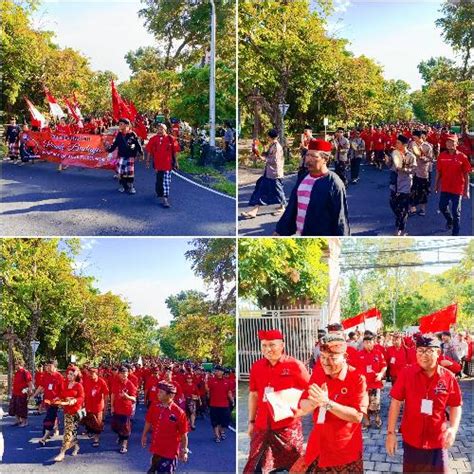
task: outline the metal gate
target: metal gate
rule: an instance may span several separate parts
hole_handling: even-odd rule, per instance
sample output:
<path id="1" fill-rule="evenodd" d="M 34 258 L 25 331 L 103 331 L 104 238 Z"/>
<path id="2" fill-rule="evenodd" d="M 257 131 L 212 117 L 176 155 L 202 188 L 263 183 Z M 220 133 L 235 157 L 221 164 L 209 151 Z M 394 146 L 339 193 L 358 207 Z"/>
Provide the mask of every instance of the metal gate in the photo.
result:
<path id="1" fill-rule="evenodd" d="M 239 310 L 238 327 L 238 358 L 239 380 L 248 380 L 251 365 L 261 357 L 260 343 L 257 336 L 258 330 L 280 329 L 285 337 L 285 353 L 301 361 L 307 365 L 311 357 L 313 348 L 316 340 L 319 328 L 325 328 L 327 324 L 327 307 L 319 308 L 285 309 L 263 310 Z"/>

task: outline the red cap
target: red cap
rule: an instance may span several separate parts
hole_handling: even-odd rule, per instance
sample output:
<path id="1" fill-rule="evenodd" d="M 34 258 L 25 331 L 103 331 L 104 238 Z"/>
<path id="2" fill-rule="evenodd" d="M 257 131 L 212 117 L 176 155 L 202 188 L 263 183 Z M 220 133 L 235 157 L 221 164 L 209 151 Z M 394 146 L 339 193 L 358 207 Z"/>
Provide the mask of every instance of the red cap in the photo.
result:
<path id="1" fill-rule="evenodd" d="M 331 152 L 332 148 L 332 144 L 331 143 L 321 139 L 311 139 L 308 145 L 308 150 L 322 151 L 327 152 Z"/>
<path id="2" fill-rule="evenodd" d="M 274 340 L 279 339 L 283 340 L 284 338 L 282 332 L 278 330 L 272 330 L 264 331 L 266 330 L 261 330 L 259 331 L 258 332 L 258 339 L 261 340 Z"/>
<path id="3" fill-rule="evenodd" d="M 445 138 L 447 140 L 457 141 L 458 139 L 457 135 L 453 133 L 449 133 L 451 134 L 447 134 Z"/>

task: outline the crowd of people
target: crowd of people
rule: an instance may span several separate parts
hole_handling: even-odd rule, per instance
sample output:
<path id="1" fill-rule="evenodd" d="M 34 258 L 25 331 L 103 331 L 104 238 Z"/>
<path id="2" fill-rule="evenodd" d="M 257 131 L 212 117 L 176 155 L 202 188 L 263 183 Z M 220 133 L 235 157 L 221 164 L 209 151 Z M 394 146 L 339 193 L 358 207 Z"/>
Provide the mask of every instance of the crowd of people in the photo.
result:
<path id="1" fill-rule="evenodd" d="M 261 154 L 254 142 L 253 155 L 265 162 L 264 172 L 257 182 L 249 202 L 250 210 L 242 213 L 244 219 L 255 219 L 261 206 L 276 204 L 280 205 L 273 215 L 281 217 L 276 226 L 276 235 L 337 236 L 351 235 L 347 207 L 346 186 L 359 183 L 361 163 L 365 160 L 367 166 L 390 170 L 390 177 L 387 186 L 389 190 L 389 204 L 395 219 L 395 235 L 407 235 L 407 223 L 409 216 L 426 216 L 427 204 L 431 192 L 440 193 L 438 209 L 446 221 L 446 227 L 454 236 L 459 235 L 462 198 L 470 198 L 469 177 L 472 167 L 470 162 L 473 152 L 470 138 L 465 134 L 460 138 L 447 127 L 437 128 L 416 122 L 348 129 L 338 128 L 332 137 L 314 138 L 312 128 L 306 125 L 300 139 L 300 160 L 297 181 L 287 202 L 283 186 L 285 154 L 278 137 L 279 131 L 275 129 L 268 131 L 268 148 Z M 432 174 L 436 169 L 436 179 L 432 183 Z M 333 160 L 334 172 L 328 167 Z"/>
<path id="2" fill-rule="evenodd" d="M 9 415 L 17 417 L 14 426 L 23 427 L 28 426 L 28 405 L 30 398 L 34 398 L 39 413 L 44 414 L 43 435 L 37 443 L 44 447 L 52 437 L 59 435 L 59 409 L 64 411 L 64 426 L 61 450 L 54 459 L 57 463 L 63 461 L 68 449 L 74 457 L 79 453 L 78 431 L 82 427 L 91 440 L 94 447 L 99 449 L 101 434 L 104 430 L 108 415 L 110 415 L 110 427 L 117 436 L 118 449 L 121 454 L 127 453 L 129 441 L 132 433 L 137 404 L 143 403 L 146 409 L 145 424 L 141 437 L 141 444 L 144 449 L 148 445 L 152 457 L 149 473 L 162 472 L 175 472 L 178 459 L 186 463 L 188 455 L 188 432 L 196 430 L 196 420 L 209 416 L 215 443 L 220 443 L 226 439 L 226 432 L 231 420 L 231 413 L 235 406 L 236 383 L 234 371 L 215 364 L 211 373 L 204 370 L 203 366 L 189 361 L 183 363 L 160 358 L 148 357 L 141 363 L 127 363 L 110 366 L 105 364 L 95 367 L 86 363 L 80 368 L 73 364 L 69 365 L 63 375 L 58 371 L 56 360 L 51 359 L 37 369 L 34 379 L 20 358 L 16 361 Z"/>
<path id="3" fill-rule="evenodd" d="M 363 473 L 363 430 L 381 429 L 385 415 L 381 411 L 381 394 L 385 383 L 391 382 L 391 402 L 387 417 L 385 445 L 388 455 L 393 456 L 397 448 L 399 431 L 403 442 L 403 472 L 449 472 L 447 449 L 454 444 L 461 417 L 462 395 L 458 381 L 462 376 L 474 377 L 473 335 L 464 333 L 416 334 L 410 335 L 398 332 L 377 335 L 370 331 L 351 331 L 346 335 L 341 324 L 337 323 L 319 331 L 311 359 L 305 363 L 285 354 L 285 335 L 279 330 L 258 331 L 263 357 L 253 364 L 250 371 L 248 410 L 248 434 L 250 438 L 250 449 L 243 473 L 288 471 L 292 473 Z M 312 427 L 305 449 L 301 417 L 312 414 Z M 397 429 L 398 417 L 403 403 L 404 407 L 400 430 Z M 295 390 L 301 394 L 296 405 L 290 393 Z M 270 394 L 279 396 L 279 402 L 272 401 Z"/>

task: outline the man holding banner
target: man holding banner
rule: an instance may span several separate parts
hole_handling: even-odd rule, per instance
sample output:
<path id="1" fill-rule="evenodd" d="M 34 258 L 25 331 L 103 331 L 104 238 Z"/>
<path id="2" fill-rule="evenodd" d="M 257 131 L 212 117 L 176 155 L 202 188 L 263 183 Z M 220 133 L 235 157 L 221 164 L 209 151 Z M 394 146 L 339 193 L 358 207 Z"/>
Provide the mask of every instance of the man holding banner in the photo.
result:
<path id="1" fill-rule="evenodd" d="M 130 194 L 135 194 L 136 192 L 134 185 L 134 177 L 135 159 L 138 155 L 143 153 L 141 145 L 136 134 L 132 131 L 130 126 L 131 124 L 129 119 L 121 118 L 119 121 L 119 131 L 112 145 L 106 150 L 111 153 L 117 148 L 119 157 L 118 172 L 120 185 L 119 192 L 126 192 Z"/>

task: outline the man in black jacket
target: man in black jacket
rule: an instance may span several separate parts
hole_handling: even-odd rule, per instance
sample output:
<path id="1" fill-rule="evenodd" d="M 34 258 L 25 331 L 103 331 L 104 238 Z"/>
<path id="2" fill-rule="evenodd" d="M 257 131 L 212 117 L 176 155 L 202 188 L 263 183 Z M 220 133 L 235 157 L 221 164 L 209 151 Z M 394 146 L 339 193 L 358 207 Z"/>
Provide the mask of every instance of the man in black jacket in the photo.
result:
<path id="1" fill-rule="evenodd" d="M 113 152 L 117 147 L 119 160 L 118 167 L 118 172 L 120 185 L 119 192 L 123 192 L 127 191 L 130 195 L 136 193 L 134 186 L 134 169 L 135 159 L 138 155 L 143 153 L 141 145 L 136 134 L 131 130 L 130 121 L 125 118 L 119 119 L 119 131 L 112 145 L 108 148 L 107 152 Z"/>
<path id="2" fill-rule="evenodd" d="M 345 236 L 350 235 L 345 187 L 341 179 L 333 172 L 328 169 L 328 164 L 332 147 L 329 142 L 319 139 L 312 139 L 309 143 L 308 150 L 306 154 L 306 166 L 309 172 L 304 176 L 300 176 L 293 190 L 287 207 L 283 215 L 277 224 L 275 235 L 289 236 L 293 235 L 312 236 Z"/>

